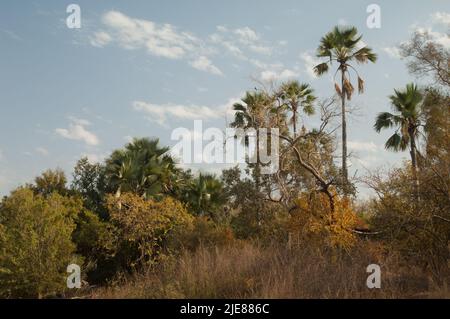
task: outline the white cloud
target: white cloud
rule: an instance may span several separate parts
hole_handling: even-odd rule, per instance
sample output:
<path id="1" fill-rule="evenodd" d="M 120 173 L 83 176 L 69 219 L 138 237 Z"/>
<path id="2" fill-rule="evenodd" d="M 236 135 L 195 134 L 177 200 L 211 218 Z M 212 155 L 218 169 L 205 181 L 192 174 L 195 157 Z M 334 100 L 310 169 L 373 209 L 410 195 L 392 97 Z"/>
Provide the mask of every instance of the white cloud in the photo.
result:
<path id="1" fill-rule="evenodd" d="M 418 27 L 415 31 L 424 34 L 426 33 L 430 36 L 431 40 L 441 45 L 445 48 L 450 48 L 450 35 L 432 30 L 433 29 L 429 28 Z"/>
<path id="2" fill-rule="evenodd" d="M 434 23 L 441 24 L 448 26 L 450 25 L 450 13 L 444 12 L 436 12 L 431 15 L 431 16 Z"/>
<path id="3" fill-rule="evenodd" d="M 303 61 L 306 73 L 311 79 L 313 79 L 317 78 L 317 76 L 314 72 L 314 67 L 322 62 L 322 61 L 314 56 L 309 52 L 304 52 L 300 54 L 300 59 Z"/>
<path id="4" fill-rule="evenodd" d="M 223 75 L 222 71 L 218 68 L 212 64 L 212 63 L 208 58 L 204 56 L 200 56 L 195 60 L 191 62 L 190 61 L 190 65 L 196 69 L 210 73 L 216 75 Z"/>
<path id="5" fill-rule="evenodd" d="M 250 51 L 262 55 L 271 55 L 273 51 L 273 48 L 264 42 L 259 34 L 255 31 L 247 26 L 242 28 L 232 29 L 231 30 L 223 26 L 218 26 L 217 29 L 220 33 L 220 34 L 215 33 L 210 36 L 210 39 L 213 43 L 222 45 L 226 49 L 234 56 L 243 60 L 249 61 L 251 59 L 243 53 L 245 51 Z"/>
<path id="6" fill-rule="evenodd" d="M 94 164 L 102 162 L 107 156 L 106 154 L 102 154 L 88 153 L 84 153 L 80 155 L 82 156 L 80 157 L 86 157 L 91 164 Z"/>
<path id="7" fill-rule="evenodd" d="M 183 105 L 167 104 L 163 105 L 159 104 L 154 104 L 141 101 L 134 101 L 133 104 L 133 109 L 137 111 L 143 112 L 149 115 L 149 119 L 155 121 L 161 125 L 164 125 L 168 117 L 174 118 L 191 120 L 210 119 L 218 118 L 222 115 L 215 109 L 206 106 L 192 105 Z"/>
<path id="8" fill-rule="evenodd" d="M 221 71 L 215 67 L 207 56 L 215 52 L 213 47 L 208 47 L 206 43 L 189 32 L 180 30 L 170 24 L 159 24 L 149 20 L 139 19 L 130 17 L 118 11 L 109 11 L 102 16 L 102 20 L 103 26 L 106 31 L 99 31 L 94 33 L 90 38 L 91 45 L 98 47 L 103 47 L 109 44 L 113 43 L 125 49 L 131 50 L 140 49 L 146 50 L 151 55 L 171 59 L 183 59 L 190 61 L 190 65 L 199 70 L 208 72 L 214 74 L 221 74 Z"/>
<path id="9" fill-rule="evenodd" d="M 55 131 L 57 134 L 65 138 L 72 140 L 82 141 L 88 145 L 94 146 L 99 144 L 99 140 L 97 136 L 93 133 L 86 129 L 86 126 L 90 125 L 89 121 L 82 119 L 70 118 L 71 122 L 68 129 L 61 128 L 57 128 Z"/>
<path id="10" fill-rule="evenodd" d="M 352 141 L 348 141 L 347 144 L 349 149 L 356 151 L 375 152 L 379 151 L 381 149 L 373 142 L 372 142 Z"/>
<path id="11" fill-rule="evenodd" d="M 112 41 L 112 37 L 107 33 L 103 31 L 101 31 L 94 33 L 95 34 L 91 37 L 90 38 L 90 43 L 92 46 L 99 47 L 103 47 L 108 44 Z"/>
<path id="12" fill-rule="evenodd" d="M 132 18 L 118 11 L 110 11 L 103 15 L 102 20 L 103 24 L 109 28 L 112 38 L 116 42 L 122 47 L 129 49 L 145 48 L 152 55 L 164 57 L 172 59 L 178 59 L 183 57 L 189 52 L 194 50 L 199 44 L 199 40 L 193 36 L 186 32 L 179 32 L 176 28 L 169 24 L 160 25 L 148 20 L 138 19 Z"/>
<path id="13" fill-rule="evenodd" d="M 299 75 L 299 73 L 293 70 L 287 69 L 283 70 L 279 72 L 270 70 L 268 70 L 261 72 L 261 80 L 265 81 L 266 82 L 281 81 L 300 76 Z"/>
<path id="14" fill-rule="evenodd" d="M 271 47 L 260 45 L 250 45 L 249 48 L 252 51 L 256 53 L 267 55 L 271 55 L 273 50 Z"/>
<path id="15" fill-rule="evenodd" d="M 389 57 L 396 59 L 400 59 L 402 56 L 399 48 L 394 46 L 395 47 L 386 47 L 382 49 Z"/>
<path id="16" fill-rule="evenodd" d="M 244 28 L 235 29 L 234 32 L 238 37 L 240 42 L 248 45 L 257 42 L 260 38 L 260 37 L 255 31 L 248 27 L 244 27 Z"/>
<path id="17" fill-rule="evenodd" d="M 1 161 L 4 157 L 3 152 L 0 148 L 0 159 Z"/>
<path id="18" fill-rule="evenodd" d="M 44 156 L 48 156 L 49 154 L 48 150 L 43 147 L 38 147 L 34 150 L 38 153 Z"/>
<path id="19" fill-rule="evenodd" d="M 223 32 L 228 32 L 228 28 L 224 26 L 219 25 L 219 26 L 216 27 L 218 31 Z"/>
<path id="20" fill-rule="evenodd" d="M 174 118 L 184 120 L 203 120 L 233 117 L 235 112 L 233 109 L 233 105 L 238 102 L 241 102 L 242 93 L 235 97 L 230 98 L 223 104 L 211 107 L 207 106 L 193 105 L 160 104 L 154 104 L 141 101 L 137 101 L 133 102 L 133 109 L 147 114 L 149 120 L 154 121 L 161 125 L 165 125 L 168 118 Z"/>

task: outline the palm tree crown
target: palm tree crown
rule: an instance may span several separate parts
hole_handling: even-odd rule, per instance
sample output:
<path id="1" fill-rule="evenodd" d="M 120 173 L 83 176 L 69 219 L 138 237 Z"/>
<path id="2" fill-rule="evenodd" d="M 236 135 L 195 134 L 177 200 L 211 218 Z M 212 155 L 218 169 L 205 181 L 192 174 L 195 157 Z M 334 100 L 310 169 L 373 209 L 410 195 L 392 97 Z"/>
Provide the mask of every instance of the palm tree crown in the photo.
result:
<path id="1" fill-rule="evenodd" d="M 355 60 L 358 64 L 364 64 L 370 62 L 376 63 L 377 56 L 368 46 L 363 46 L 362 37 L 355 27 L 340 27 L 336 26 L 333 30 L 325 35 L 321 40 L 317 52 L 317 57 L 329 59 L 327 61 L 319 64 L 314 67 L 315 73 L 320 76 L 328 72 L 330 66 L 334 61 L 339 64 L 338 69 L 335 74 L 339 71 L 343 72 L 344 83 L 341 89 L 336 83 L 336 89 L 339 95 L 345 95 L 350 101 L 354 89 L 350 79 L 349 69 L 352 69 L 356 74 L 358 78 L 358 89 L 361 94 L 364 90 L 364 82 L 354 67 L 350 63 Z"/>
<path id="2" fill-rule="evenodd" d="M 403 151 L 407 149 L 413 141 L 415 147 L 415 141 L 418 137 L 419 131 L 418 129 L 421 124 L 421 105 L 423 98 L 422 94 L 415 84 L 411 83 L 406 86 L 406 90 L 403 91 L 395 90 L 395 94 L 389 97 L 394 111 L 394 113 L 385 112 L 379 113 L 373 128 L 379 133 L 382 129 L 397 127 L 397 129 L 393 135 L 386 141 L 385 145 L 386 149 L 390 149 L 396 151 Z"/>
<path id="3" fill-rule="evenodd" d="M 167 147 L 160 147 L 158 139 L 151 140 L 144 138 L 142 139 L 135 139 L 130 143 L 126 145 L 124 149 L 114 151 L 110 157 L 106 161 L 106 174 L 111 184 L 115 189 L 117 197 L 122 192 L 130 191 L 145 197 L 155 195 L 167 190 L 173 174 L 176 170 L 175 163 L 171 157 L 165 153 L 169 150 Z"/>
<path id="4" fill-rule="evenodd" d="M 293 126 L 294 138 L 297 133 L 297 125 L 299 109 L 300 107 L 304 114 L 310 115 L 314 114 L 314 102 L 317 98 L 313 95 L 313 91 L 308 84 L 301 84 L 297 81 L 290 81 L 285 83 L 281 86 L 279 95 L 283 103 L 281 107 L 286 108 L 293 114 L 289 120 Z"/>

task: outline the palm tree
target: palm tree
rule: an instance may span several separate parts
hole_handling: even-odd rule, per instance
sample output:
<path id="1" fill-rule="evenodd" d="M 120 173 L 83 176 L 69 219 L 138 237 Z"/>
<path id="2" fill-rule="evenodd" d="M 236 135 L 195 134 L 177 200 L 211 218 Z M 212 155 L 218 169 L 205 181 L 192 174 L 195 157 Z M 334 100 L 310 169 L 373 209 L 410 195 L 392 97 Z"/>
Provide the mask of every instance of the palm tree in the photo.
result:
<path id="1" fill-rule="evenodd" d="M 297 125 L 299 108 L 301 107 L 304 113 L 308 115 L 314 114 L 314 108 L 313 104 L 316 99 L 317 98 L 313 95 L 313 91 L 308 84 L 301 84 L 297 81 L 290 81 L 281 85 L 280 91 L 279 95 L 283 102 L 283 106 L 287 107 L 287 108 L 292 114 L 290 121 L 293 126 L 293 133 L 295 138 L 297 134 Z"/>
<path id="2" fill-rule="evenodd" d="M 361 94 L 364 90 L 364 81 L 359 75 L 354 66 L 350 63 L 354 61 L 359 64 L 371 62 L 376 62 L 377 56 L 373 53 L 372 49 L 366 46 L 361 47 L 362 41 L 362 36 L 358 34 L 356 27 L 340 27 L 336 26 L 333 30 L 325 35 L 321 40 L 317 52 L 317 57 L 329 59 L 327 61 L 319 64 L 314 67 L 315 73 L 320 76 L 328 72 L 330 66 L 333 62 L 337 62 L 338 66 L 334 78 L 340 70 L 341 78 L 340 86 L 335 80 L 335 88 L 337 93 L 341 98 L 342 136 L 342 173 L 345 186 L 348 186 L 347 151 L 347 134 L 346 111 L 346 100 L 350 100 L 354 91 L 354 88 L 351 82 L 350 75 L 350 70 L 353 70 L 356 74 L 358 82 L 358 90 Z"/>
<path id="3" fill-rule="evenodd" d="M 255 182 L 257 189 L 259 189 L 260 183 L 260 170 L 259 147 L 259 136 L 258 129 L 264 127 L 264 123 L 268 112 L 269 98 L 264 92 L 246 92 L 246 96 L 241 99 L 242 103 L 234 103 L 233 108 L 234 112 L 235 110 L 234 121 L 229 125 L 234 128 L 240 128 L 245 130 L 250 129 L 256 129 L 256 161 L 254 173 L 255 177 Z M 244 142 L 248 146 L 248 139 L 246 135 Z"/>
<path id="4" fill-rule="evenodd" d="M 187 191 L 186 196 L 186 201 L 195 214 L 200 215 L 211 215 L 215 213 L 224 202 L 224 197 L 223 184 L 215 176 L 207 174 L 199 174 L 199 176 L 193 180 Z"/>
<path id="5" fill-rule="evenodd" d="M 114 151 L 110 157 L 106 161 L 106 175 L 115 192 L 115 197 L 120 197 L 122 192 L 132 192 L 144 197 L 155 196 L 168 190 L 172 176 L 176 170 L 174 161 L 170 156 L 165 153 L 170 149 L 166 147 L 160 147 L 158 139 L 151 140 L 144 138 L 142 139 L 135 139 L 130 143 L 126 145 L 124 149 Z"/>
<path id="6" fill-rule="evenodd" d="M 394 114 L 387 112 L 379 113 L 373 128 L 379 133 L 382 129 L 397 127 L 395 133 L 386 141 L 385 145 L 386 149 L 392 150 L 397 152 L 406 150 L 409 146 L 414 178 L 417 187 L 418 186 L 417 173 L 417 140 L 419 133 L 419 128 L 421 125 L 423 95 L 415 84 L 413 83 L 407 85 L 405 91 L 394 90 L 395 94 L 390 96 L 391 103 L 393 107 Z"/>

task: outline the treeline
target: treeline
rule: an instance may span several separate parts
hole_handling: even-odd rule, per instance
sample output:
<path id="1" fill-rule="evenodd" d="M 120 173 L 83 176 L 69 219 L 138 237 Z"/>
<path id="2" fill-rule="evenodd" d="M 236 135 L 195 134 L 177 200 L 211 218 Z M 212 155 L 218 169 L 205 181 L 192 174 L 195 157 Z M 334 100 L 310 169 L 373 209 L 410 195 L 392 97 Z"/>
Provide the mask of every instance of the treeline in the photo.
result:
<path id="1" fill-rule="evenodd" d="M 392 280 L 392 288 L 402 292 L 383 296 L 405 296 L 404 292 L 419 293 L 432 287 L 445 287 L 449 279 L 450 195 L 450 139 L 449 52 L 426 34 L 417 34 L 401 48 L 411 72 L 436 77 L 436 85 L 422 87 L 412 84 L 396 89 L 390 97 L 393 112 L 383 112 L 371 123 L 376 131 L 388 129 L 394 132 L 386 143 L 386 149 L 410 152 L 411 160 L 388 172 L 372 172 L 363 178 L 350 178 L 347 170 L 346 141 L 347 128 L 345 114 L 354 90 L 349 72 L 357 72 L 352 63 L 376 62 L 376 56 L 369 47 L 358 48 L 361 38 L 355 28 L 336 28 L 321 39 L 317 55 L 326 60 L 314 69 L 321 75 L 334 66 L 340 76 L 334 87 L 334 97 L 323 99 L 317 97 L 310 85 L 290 81 L 268 90 L 263 88 L 246 93 L 241 102 L 234 105 L 235 117 L 230 126 L 237 128 L 278 128 L 279 144 L 280 164 L 278 171 L 272 174 L 261 174 L 265 164 L 258 160 L 241 171 L 238 167 L 222 171 L 221 176 L 198 174 L 180 168 L 158 140 L 136 139 L 114 152 L 102 163 L 90 163 L 85 157 L 77 162 L 70 186 L 61 170 L 48 170 L 32 182 L 13 191 L 0 203 L 0 296 L 5 297 L 45 297 L 70 294 L 66 288 L 66 266 L 74 262 L 81 266 L 85 285 L 139 287 L 139 283 L 124 284 L 123 278 L 148 278 L 150 295 L 124 289 L 129 296 L 152 297 L 283 297 L 366 296 L 345 280 L 360 280 L 366 262 L 389 263 L 389 274 L 397 272 L 405 280 L 416 280 L 429 286 L 410 287 L 400 280 Z M 302 291 L 295 278 L 318 278 L 334 267 L 341 270 L 343 275 L 312 283 Z M 374 190 L 376 197 L 364 202 L 357 199 L 356 183 L 361 180 Z M 320 124 L 308 128 L 308 116 L 320 112 Z M 271 293 L 267 290 L 290 279 L 294 284 Z M 342 151 L 338 153 L 335 132 L 340 127 Z M 363 93 L 365 82 L 357 75 L 358 92 Z M 348 287 L 348 293 L 328 294 L 339 287 Z M 264 265 L 274 270 L 263 271 L 258 260 L 271 260 Z M 305 270 L 305 260 L 317 263 L 317 267 Z M 229 277 L 219 278 L 218 269 L 224 269 Z M 239 255 L 242 259 L 242 266 L 232 266 Z M 340 167 L 335 160 L 338 154 L 343 154 Z"/>

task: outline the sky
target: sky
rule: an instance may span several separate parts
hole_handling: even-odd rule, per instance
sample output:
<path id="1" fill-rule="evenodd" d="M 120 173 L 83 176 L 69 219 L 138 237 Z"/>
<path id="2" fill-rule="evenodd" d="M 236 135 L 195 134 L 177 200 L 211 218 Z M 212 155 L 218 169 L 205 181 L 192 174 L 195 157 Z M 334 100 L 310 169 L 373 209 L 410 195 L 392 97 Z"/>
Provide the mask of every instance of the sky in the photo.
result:
<path id="1" fill-rule="evenodd" d="M 332 75 L 316 78 L 311 69 L 318 62 L 315 52 L 321 37 L 336 25 L 352 25 L 357 27 L 364 40 L 378 55 L 378 63 L 358 66 L 358 70 L 366 83 L 365 93 L 352 99 L 351 105 L 358 110 L 350 116 L 348 127 L 349 147 L 352 153 L 350 172 L 360 177 L 368 170 L 397 165 L 409 158 L 407 152 L 397 154 L 384 150 L 383 144 L 391 132 L 375 133 L 372 127 L 376 113 L 390 110 L 388 95 L 412 81 L 425 85 L 429 79 L 417 79 L 410 75 L 396 47 L 408 39 L 415 30 L 428 30 L 435 40 L 448 47 L 450 42 L 446 33 L 450 28 L 450 0 L 406 1 L 299 1 L 263 1 L 259 0 L 231 1 L 192 0 L 188 1 L 55 1 L 3 1 L 0 6 L 0 195 L 5 195 L 17 186 L 31 181 L 46 168 L 61 168 L 70 176 L 78 159 L 85 155 L 93 162 L 100 161 L 135 137 L 158 137 L 163 145 L 172 146 L 171 133 L 177 127 L 193 128 L 193 120 L 203 120 L 203 127 L 225 128 L 231 120 L 229 109 L 248 90 L 252 90 L 259 84 L 293 79 L 311 84 L 320 100 L 334 94 Z M 79 5 L 81 12 L 81 29 L 68 28 L 66 7 L 73 3 Z M 373 3 L 379 5 L 381 12 L 381 28 L 367 27 L 367 6 Z M 216 165 L 199 165 L 202 171 L 218 171 Z M 305 119 L 304 126 L 313 128 L 318 120 Z"/>

